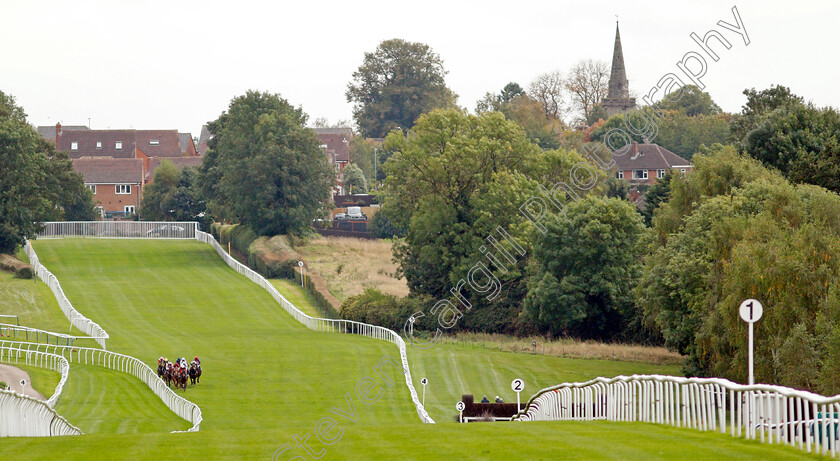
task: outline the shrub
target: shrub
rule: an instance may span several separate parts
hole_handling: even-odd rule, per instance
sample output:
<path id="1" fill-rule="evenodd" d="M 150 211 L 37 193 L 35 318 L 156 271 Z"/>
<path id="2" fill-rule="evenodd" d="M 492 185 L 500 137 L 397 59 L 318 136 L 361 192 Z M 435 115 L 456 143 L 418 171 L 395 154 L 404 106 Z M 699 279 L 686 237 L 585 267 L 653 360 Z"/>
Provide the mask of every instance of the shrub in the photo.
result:
<path id="1" fill-rule="evenodd" d="M 416 320 L 414 328 L 417 333 L 424 331 L 434 331 L 437 319 L 429 313 L 434 299 L 425 295 L 416 295 L 400 298 L 389 294 L 385 294 L 374 288 L 368 288 L 361 294 L 347 298 L 341 305 L 341 318 L 385 327 L 398 332 L 402 331 L 407 320 L 416 312 L 423 311 L 425 316 Z"/>
<path id="2" fill-rule="evenodd" d="M 35 274 L 34 269 L 29 265 L 8 254 L 0 254 L 0 269 L 15 273 L 15 278 L 26 279 L 32 279 Z"/>
<path id="3" fill-rule="evenodd" d="M 5 390 L 9 389 L 9 385 L 6 382 L 0 381 L 0 390 Z"/>

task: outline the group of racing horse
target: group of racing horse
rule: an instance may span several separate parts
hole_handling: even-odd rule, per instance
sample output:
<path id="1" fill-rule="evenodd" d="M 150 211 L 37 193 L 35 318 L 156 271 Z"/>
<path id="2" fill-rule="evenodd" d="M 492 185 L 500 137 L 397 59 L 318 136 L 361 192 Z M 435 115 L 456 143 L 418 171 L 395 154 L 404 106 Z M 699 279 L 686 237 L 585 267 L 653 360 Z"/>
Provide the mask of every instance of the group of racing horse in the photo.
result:
<path id="1" fill-rule="evenodd" d="M 163 357 L 159 357 L 157 370 L 158 376 L 164 380 L 170 388 L 174 382 L 176 389 L 179 388 L 186 390 L 188 376 L 193 386 L 200 382 L 200 377 L 202 373 L 201 363 L 198 357 L 191 361 L 188 367 L 186 358 L 178 358 L 174 363 Z"/>

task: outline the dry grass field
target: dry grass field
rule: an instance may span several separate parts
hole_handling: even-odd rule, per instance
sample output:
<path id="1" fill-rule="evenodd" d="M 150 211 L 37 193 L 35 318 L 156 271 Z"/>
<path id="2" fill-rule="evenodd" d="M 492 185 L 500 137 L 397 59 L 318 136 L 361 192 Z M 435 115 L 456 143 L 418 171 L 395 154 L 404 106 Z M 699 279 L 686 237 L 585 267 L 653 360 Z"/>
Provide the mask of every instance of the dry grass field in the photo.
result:
<path id="1" fill-rule="evenodd" d="M 372 240 L 341 237 L 328 237 L 318 236 L 302 241 L 294 241 L 294 250 L 298 252 L 311 270 L 316 272 L 325 279 L 332 294 L 340 301 L 363 292 L 365 288 L 372 287 L 386 293 L 398 296 L 406 296 L 409 292 L 405 279 L 398 279 L 393 276 L 398 266 L 392 262 L 391 249 L 391 242 L 387 240 Z"/>
<path id="2" fill-rule="evenodd" d="M 519 338 L 497 334 L 475 333 L 460 333 L 441 337 L 440 343 L 463 345 L 482 349 L 580 359 L 592 359 L 628 362 L 638 362 L 662 365 L 679 365 L 683 363 L 684 357 L 663 347 L 659 347 L 614 343 L 603 343 L 592 341 L 582 341 L 571 339 L 560 339 L 548 341 L 542 337 L 527 337 Z M 535 340 L 536 348 L 532 345 Z"/>

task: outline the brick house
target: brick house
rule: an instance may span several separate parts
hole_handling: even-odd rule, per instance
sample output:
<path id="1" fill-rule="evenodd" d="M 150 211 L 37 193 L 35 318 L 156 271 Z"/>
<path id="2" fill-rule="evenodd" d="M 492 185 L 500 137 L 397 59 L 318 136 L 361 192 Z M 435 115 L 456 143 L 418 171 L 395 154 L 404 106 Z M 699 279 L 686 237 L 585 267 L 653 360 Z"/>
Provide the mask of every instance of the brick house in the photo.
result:
<path id="1" fill-rule="evenodd" d="M 329 158 L 330 164 L 334 166 L 336 172 L 339 173 L 346 167 L 349 162 L 350 152 L 350 143 L 353 138 L 353 133 L 351 128 L 313 128 L 321 146 Z"/>
<path id="2" fill-rule="evenodd" d="M 658 145 L 650 143 L 641 144 L 634 142 L 616 150 L 613 154 L 613 159 L 617 166 L 616 178 L 623 179 L 632 185 L 653 185 L 657 179 L 664 177 L 669 170 L 675 170 L 684 174 L 689 173 L 694 169 L 689 161 Z"/>
<path id="3" fill-rule="evenodd" d="M 78 158 L 72 160 L 73 168 L 83 176 L 85 185 L 94 193 L 94 199 L 103 217 L 114 218 L 126 218 L 136 213 L 140 205 L 142 190 L 145 174 L 144 161 L 140 159 L 124 158 Z"/>

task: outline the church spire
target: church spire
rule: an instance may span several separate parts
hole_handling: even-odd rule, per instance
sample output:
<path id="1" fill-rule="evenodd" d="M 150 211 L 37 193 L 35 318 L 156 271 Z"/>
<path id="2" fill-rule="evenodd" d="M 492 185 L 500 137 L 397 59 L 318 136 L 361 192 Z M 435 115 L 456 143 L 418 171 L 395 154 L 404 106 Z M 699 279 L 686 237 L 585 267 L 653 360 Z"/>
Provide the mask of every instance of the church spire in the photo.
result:
<path id="1" fill-rule="evenodd" d="M 629 98 L 629 94 L 628 81 L 626 77 L 623 55 L 620 37 L 618 19 L 616 22 L 616 29 L 614 49 L 611 71 L 608 90 L 608 96 L 611 98 L 620 98 L 624 99 Z"/>
<path id="2" fill-rule="evenodd" d="M 636 107 L 635 98 L 630 97 L 628 80 L 626 74 L 618 23 L 617 19 L 613 57 L 607 96 L 601 101 L 601 105 L 608 115 L 613 115 L 629 111 Z"/>

